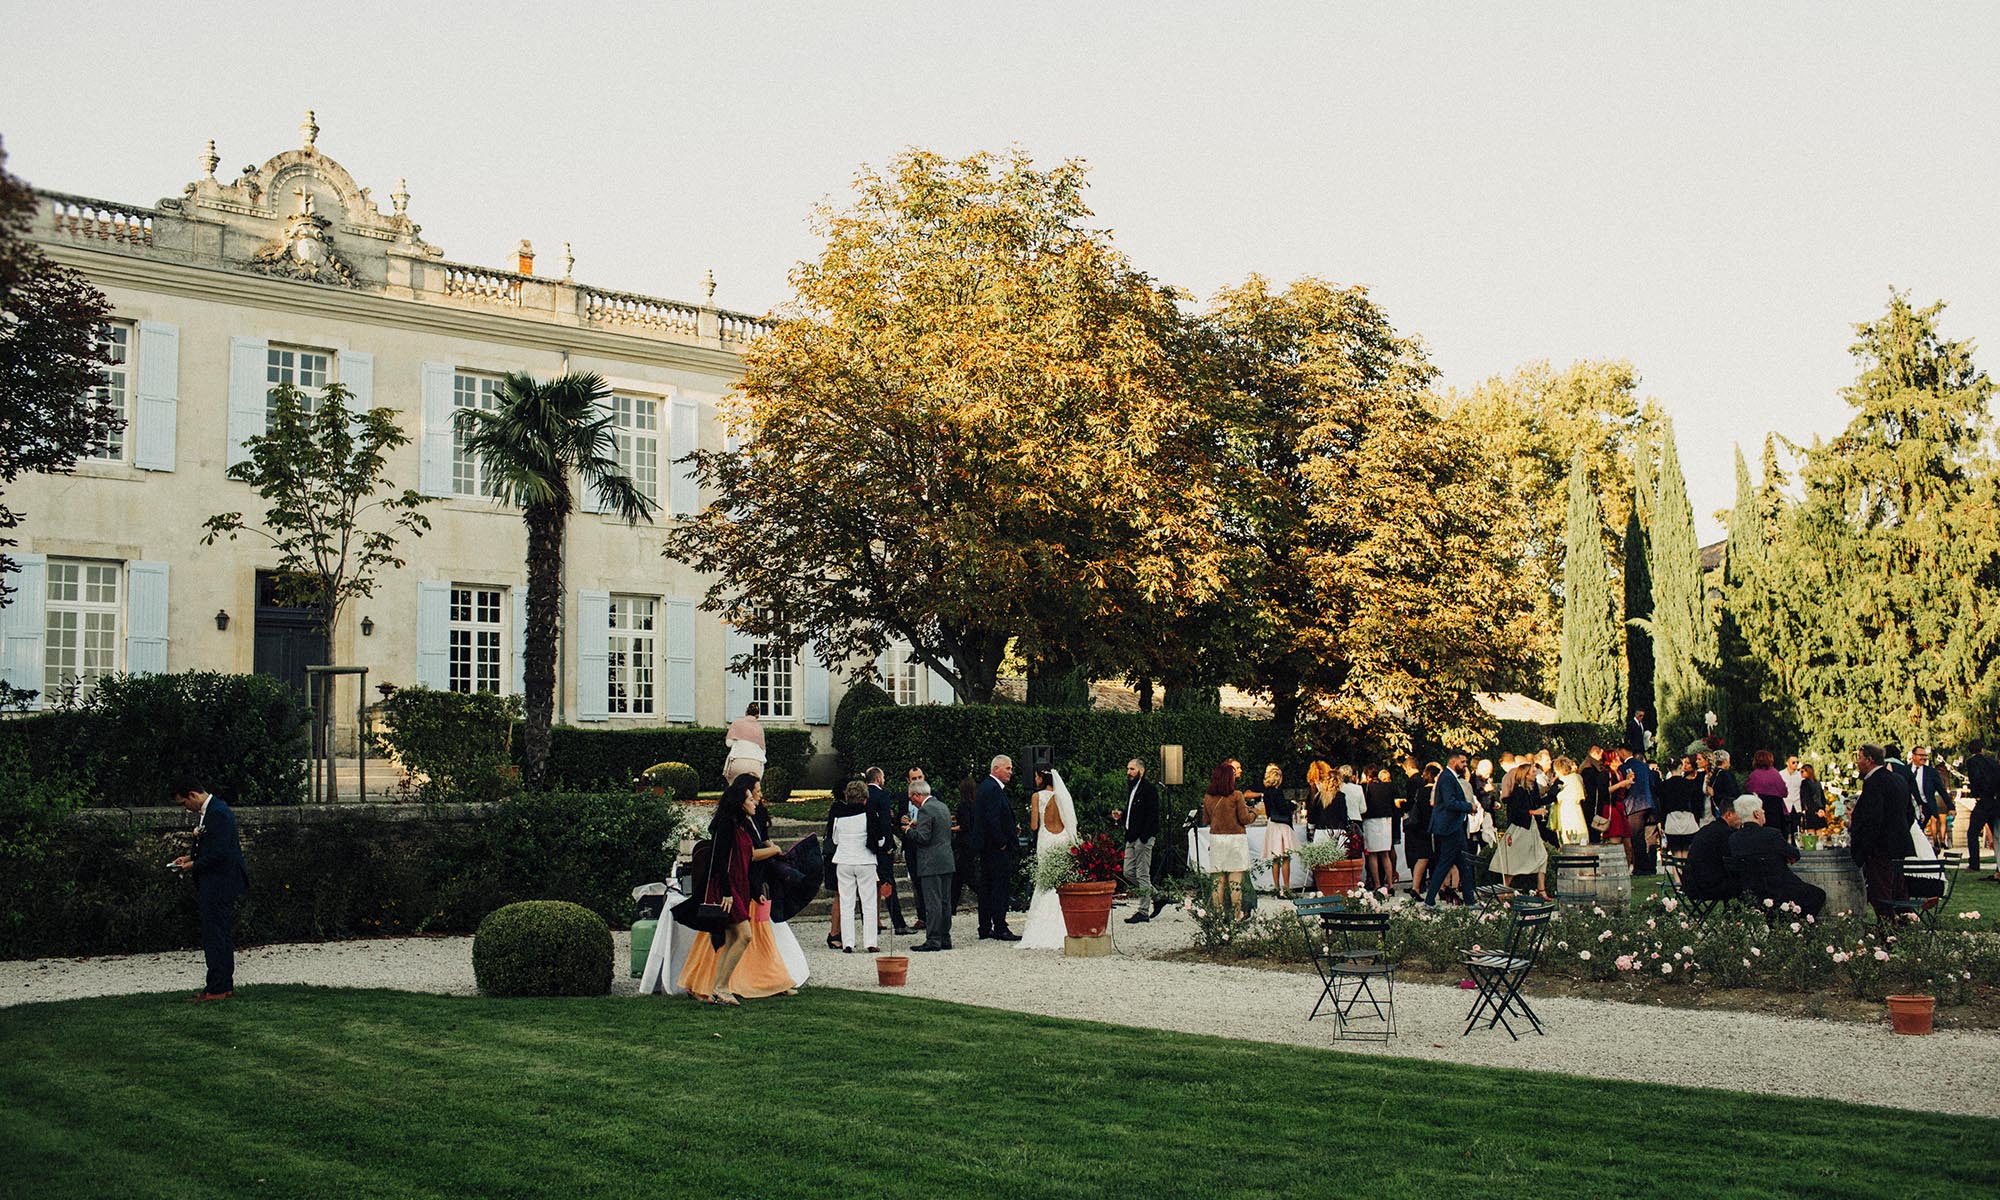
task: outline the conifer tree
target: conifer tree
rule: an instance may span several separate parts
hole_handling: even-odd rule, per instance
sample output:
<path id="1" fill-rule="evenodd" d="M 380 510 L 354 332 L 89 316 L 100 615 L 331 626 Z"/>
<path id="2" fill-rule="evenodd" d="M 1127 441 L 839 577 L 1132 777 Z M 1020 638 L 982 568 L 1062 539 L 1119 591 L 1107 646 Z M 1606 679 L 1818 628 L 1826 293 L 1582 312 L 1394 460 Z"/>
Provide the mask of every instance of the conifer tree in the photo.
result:
<path id="1" fill-rule="evenodd" d="M 1568 483 L 1568 512 L 1563 580 L 1562 637 L 1556 709 L 1560 721 L 1617 725 L 1621 700 L 1619 659 L 1622 647 L 1603 546 L 1599 513 L 1585 449 L 1578 447 L 1573 454 Z"/>
<path id="2" fill-rule="evenodd" d="M 1715 702 L 1709 682 L 1716 665 L 1716 632 L 1708 614 L 1699 545 L 1675 441 L 1671 419 L 1663 423 L 1660 472 L 1652 516 L 1650 555 L 1654 607 L 1651 622 L 1654 657 L 1654 679 L 1661 746 L 1673 751 L 1685 745 L 1705 732 L 1704 715 Z"/>
<path id="3" fill-rule="evenodd" d="M 1653 505 L 1654 488 L 1650 447 L 1645 438 L 1639 438 L 1633 452 L 1633 503 L 1627 518 L 1623 542 L 1626 669 L 1626 699 L 1622 716 L 1635 709 L 1645 708 L 1657 718 L 1654 691 L 1654 652 L 1650 623 L 1653 611 L 1652 579 L 1649 565 L 1650 545 L 1647 529 Z"/>

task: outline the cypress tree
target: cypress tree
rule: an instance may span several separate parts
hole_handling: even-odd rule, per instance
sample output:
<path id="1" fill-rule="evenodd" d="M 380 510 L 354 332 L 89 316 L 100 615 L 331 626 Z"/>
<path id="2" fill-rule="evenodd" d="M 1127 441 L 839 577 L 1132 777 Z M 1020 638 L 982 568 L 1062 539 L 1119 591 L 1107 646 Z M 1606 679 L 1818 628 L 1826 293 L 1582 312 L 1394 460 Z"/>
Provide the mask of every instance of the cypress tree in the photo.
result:
<path id="1" fill-rule="evenodd" d="M 1621 698 L 1619 660 L 1621 643 L 1604 554 L 1600 518 L 1585 451 L 1579 446 L 1573 454 L 1568 481 L 1568 510 L 1563 581 L 1562 638 L 1556 707 L 1559 721 L 1618 725 Z"/>
<path id="2" fill-rule="evenodd" d="M 1626 700 L 1621 717 L 1635 709 L 1647 709 L 1657 715 L 1654 692 L 1654 652 L 1650 623 L 1653 612 L 1652 580 L 1649 566 L 1650 541 L 1646 531 L 1652 507 L 1653 485 L 1650 447 L 1645 437 L 1636 438 L 1633 455 L 1634 481 L 1632 506 L 1628 514 L 1623 541 L 1624 571 L 1623 581 L 1626 648 Z"/>
<path id="3" fill-rule="evenodd" d="M 1654 609 L 1651 623 L 1655 661 L 1654 678 L 1661 743 L 1667 750 L 1677 750 L 1705 733 L 1704 713 L 1715 707 L 1710 682 L 1716 666 L 1716 631 L 1708 616 L 1699 546 L 1670 418 L 1663 423 L 1660 471 L 1650 534 Z"/>
<path id="4" fill-rule="evenodd" d="M 1729 519 L 1724 562 L 1725 588 L 1739 586 L 1765 557 L 1764 525 L 1756 490 L 1752 483 L 1740 445 L 1735 448 L 1736 491 L 1735 502 Z"/>
<path id="5" fill-rule="evenodd" d="M 1784 490 L 1787 480 L 1778 458 L 1775 434 L 1767 433 L 1761 464 L 1761 478 L 1758 489 L 1758 511 L 1763 523 L 1763 535 L 1767 547 L 1777 541 L 1786 504 Z"/>

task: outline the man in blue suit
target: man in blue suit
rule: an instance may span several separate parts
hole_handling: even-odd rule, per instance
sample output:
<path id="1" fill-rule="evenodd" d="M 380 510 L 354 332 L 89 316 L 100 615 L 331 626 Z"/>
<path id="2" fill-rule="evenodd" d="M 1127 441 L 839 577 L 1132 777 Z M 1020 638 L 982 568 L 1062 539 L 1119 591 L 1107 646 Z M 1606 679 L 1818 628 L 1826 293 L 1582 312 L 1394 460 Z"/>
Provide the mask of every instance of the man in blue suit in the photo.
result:
<path id="1" fill-rule="evenodd" d="M 1021 940 L 1007 927 L 1006 916 L 1011 899 L 1013 863 L 1018 835 L 1018 821 L 1004 789 L 1014 773 L 1011 758 L 1001 754 L 992 759 L 988 776 L 978 784 L 967 840 L 968 848 L 979 854 L 981 869 L 978 916 L 980 938 L 1007 941 Z"/>
<path id="2" fill-rule="evenodd" d="M 174 860 L 174 867 L 190 872 L 195 884 L 199 933 L 206 960 L 206 977 L 203 990 L 193 998 L 198 1001 L 223 1000 L 233 995 L 233 925 L 236 903 L 247 889 L 249 880 L 241 848 L 237 822 L 230 807 L 190 780 L 173 784 L 173 800 L 198 816 L 193 851 Z"/>
<path id="3" fill-rule="evenodd" d="M 1459 877 L 1458 889 L 1462 900 L 1469 904 L 1474 902 L 1477 860 L 1470 852 L 1467 831 L 1468 818 L 1475 808 L 1460 775 L 1467 761 L 1465 753 L 1455 752 L 1448 758 L 1445 771 L 1438 776 L 1435 786 L 1430 824 L 1434 859 L 1424 901 L 1427 906 L 1435 907 L 1440 886 L 1455 863 L 1458 867 Z"/>

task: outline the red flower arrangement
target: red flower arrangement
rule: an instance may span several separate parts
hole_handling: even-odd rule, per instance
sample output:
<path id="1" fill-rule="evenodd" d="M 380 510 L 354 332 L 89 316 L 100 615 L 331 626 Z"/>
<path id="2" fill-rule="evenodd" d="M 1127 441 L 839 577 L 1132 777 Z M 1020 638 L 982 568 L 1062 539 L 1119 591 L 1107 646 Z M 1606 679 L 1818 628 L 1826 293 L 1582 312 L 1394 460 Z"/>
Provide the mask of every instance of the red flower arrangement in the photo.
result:
<path id="1" fill-rule="evenodd" d="M 1123 853 L 1107 835 L 1099 834 L 1072 845 L 1069 851 L 1073 866 L 1080 882 L 1112 882 L 1123 869 Z"/>

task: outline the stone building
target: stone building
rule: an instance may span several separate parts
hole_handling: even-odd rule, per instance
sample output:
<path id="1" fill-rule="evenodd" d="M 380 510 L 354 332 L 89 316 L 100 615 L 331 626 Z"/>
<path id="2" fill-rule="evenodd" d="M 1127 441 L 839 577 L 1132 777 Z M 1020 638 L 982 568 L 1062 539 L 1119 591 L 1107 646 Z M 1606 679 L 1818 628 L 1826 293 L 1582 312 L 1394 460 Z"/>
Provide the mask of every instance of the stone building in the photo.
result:
<path id="1" fill-rule="evenodd" d="M 518 511 L 485 497 L 479 464 L 464 454 L 452 420 L 457 407 L 488 406 L 503 372 L 597 371 L 611 382 L 622 464 L 661 507 L 654 523 L 633 527 L 586 510 L 569 525 L 557 713 L 565 723 L 720 725 L 757 698 L 776 723 L 825 728 L 844 682 L 812 657 L 756 653 L 753 672 L 729 673 L 732 657 L 757 650 L 696 604 L 706 580 L 661 555 L 661 525 L 698 507 L 699 489 L 680 456 L 725 442 L 715 408 L 740 372 L 739 350 L 764 327 L 751 315 L 695 303 L 607 290 L 574 281 L 567 255 L 559 273 L 539 273 L 526 241 L 507 271 L 453 262 L 424 240 L 399 182 L 384 213 L 371 193 L 316 147 L 318 128 L 308 113 L 300 145 L 224 181 L 210 142 L 201 178 L 151 207 L 45 192 L 32 234 L 54 259 L 82 270 L 115 304 L 110 337 L 118 360 L 104 384 L 129 419 L 123 435 L 70 476 L 26 476 L 10 497 L 25 514 L 14 602 L 0 612 L 0 679 L 48 694 L 111 672 L 203 669 L 270 673 L 301 684 L 320 647 L 307 614 L 274 603 L 271 550 L 252 536 L 202 547 L 202 521 L 218 511 L 256 511 L 253 490 L 224 476 L 265 424 L 268 388 L 286 381 L 310 391 L 337 380 L 362 404 L 395 409 L 412 441 L 389 459 L 388 479 L 430 495 L 431 532 L 402 546 L 408 567 L 383 577 L 373 598 L 353 601 L 334 639 L 339 663 L 369 667 L 368 682 L 509 693 L 521 691 L 525 535 Z M 878 666 L 905 702 L 950 699 L 941 683 L 893 654 Z M 352 683 L 338 707 L 353 711 Z"/>

